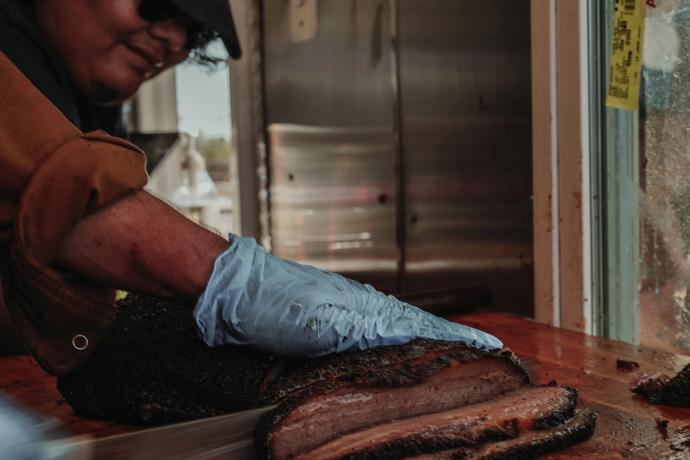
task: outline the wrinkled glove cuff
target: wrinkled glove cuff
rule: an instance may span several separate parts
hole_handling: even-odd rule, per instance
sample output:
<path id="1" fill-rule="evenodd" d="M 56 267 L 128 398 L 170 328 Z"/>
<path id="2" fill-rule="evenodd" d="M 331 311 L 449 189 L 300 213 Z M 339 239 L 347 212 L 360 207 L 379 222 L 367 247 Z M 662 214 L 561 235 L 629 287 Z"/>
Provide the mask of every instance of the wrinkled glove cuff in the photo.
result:
<path id="1" fill-rule="evenodd" d="M 230 243 L 228 249 L 216 258 L 213 271 L 204 291 L 197 301 L 193 314 L 200 336 L 208 346 L 221 346 L 230 343 L 238 345 L 251 345 L 255 343 L 252 338 L 241 330 L 242 319 L 238 317 L 237 308 L 251 286 L 250 278 L 255 261 L 265 255 L 265 251 L 252 239 L 229 234 Z M 253 283 L 260 282 L 254 279 Z"/>

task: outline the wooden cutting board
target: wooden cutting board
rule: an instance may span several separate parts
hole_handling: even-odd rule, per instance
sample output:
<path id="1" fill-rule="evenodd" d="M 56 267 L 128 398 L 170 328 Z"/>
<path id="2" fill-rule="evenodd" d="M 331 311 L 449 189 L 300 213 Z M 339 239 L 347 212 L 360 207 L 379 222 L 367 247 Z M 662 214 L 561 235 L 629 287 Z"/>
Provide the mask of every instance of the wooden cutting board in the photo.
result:
<path id="1" fill-rule="evenodd" d="M 690 357 L 656 351 L 619 342 L 589 336 L 548 326 L 510 315 L 490 313 L 478 313 L 453 318 L 462 323 L 482 329 L 497 336 L 519 356 L 523 358 L 533 373 L 537 383 L 547 383 L 554 379 L 561 385 L 578 388 L 580 397 L 580 404 L 594 408 L 599 414 L 595 435 L 588 441 L 561 452 L 543 457 L 550 460 L 579 458 L 584 459 L 690 459 L 690 410 L 653 405 L 629 391 L 630 382 L 645 373 L 664 372 L 672 376 L 690 362 Z M 631 371 L 617 368 L 618 359 L 635 362 L 640 368 Z M 663 430 L 664 421 L 668 421 L 668 426 Z"/>
<path id="2" fill-rule="evenodd" d="M 690 357 L 652 350 L 555 328 L 514 316 L 494 313 L 477 313 L 453 317 L 456 321 L 485 330 L 501 338 L 505 344 L 522 357 L 532 370 L 537 383 L 546 383 L 554 379 L 560 384 L 578 388 L 580 395 L 580 404 L 593 407 L 599 414 L 595 435 L 588 441 L 564 451 L 544 457 L 551 460 L 576 458 L 589 459 L 690 459 L 690 410 L 651 405 L 628 390 L 630 381 L 644 373 L 663 372 L 674 375 L 690 362 Z M 42 371 L 30 357 L 0 357 L 0 388 L 10 393 L 28 408 L 61 420 L 72 434 L 89 434 L 99 437 L 134 431 L 140 428 L 107 422 L 82 419 L 75 415 L 56 389 L 55 379 Z M 617 359 L 637 362 L 641 366 L 633 371 L 618 369 Z M 658 425 L 668 421 L 666 430 Z"/>

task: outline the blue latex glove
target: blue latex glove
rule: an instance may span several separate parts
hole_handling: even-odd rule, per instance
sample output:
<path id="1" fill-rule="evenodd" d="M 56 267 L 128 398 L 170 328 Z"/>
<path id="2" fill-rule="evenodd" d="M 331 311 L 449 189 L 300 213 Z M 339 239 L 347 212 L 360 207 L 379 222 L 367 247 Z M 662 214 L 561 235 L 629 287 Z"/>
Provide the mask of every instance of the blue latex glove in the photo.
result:
<path id="1" fill-rule="evenodd" d="M 378 291 L 372 287 L 319 269 L 278 258 L 269 254 L 251 238 L 242 238 L 232 235 L 230 247 L 216 259 L 212 275 L 195 308 L 194 316 L 203 340 L 210 346 L 231 345 L 250 345 L 270 353 L 278 355 L 312 357 L 348 350 L 362 350 L 377 346 L 403 344 L 417 337 L 461 342 L 473 346 L 491 349 L 502 347 L 502 343 L 494 337 L 481 331 L 444 320 Z"/>

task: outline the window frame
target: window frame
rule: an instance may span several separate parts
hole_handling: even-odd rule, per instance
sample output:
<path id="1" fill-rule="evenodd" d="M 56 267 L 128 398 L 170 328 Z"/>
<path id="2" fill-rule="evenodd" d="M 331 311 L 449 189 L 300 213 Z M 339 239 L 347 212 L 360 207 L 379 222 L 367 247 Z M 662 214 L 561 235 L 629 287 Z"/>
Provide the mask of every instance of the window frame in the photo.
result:
<path id="1" fill-rule="evenodd" d="M 591 187 L 592 169 L 591 165 L 592 143 L 591 117 L 592 83 L 590 62 L 591 12 L 594 2 L 589 0 L 532 0 L 533 140 L 533 210 L 535 281 L 535 320 L 590 334 L 597 332 L 598 306 L 593 296 L 596 273 L 593 269 L 593 250 L 598 240 L 594 239 L 593 223 L 598 218 L 592 207 L 593 196 Z"/>

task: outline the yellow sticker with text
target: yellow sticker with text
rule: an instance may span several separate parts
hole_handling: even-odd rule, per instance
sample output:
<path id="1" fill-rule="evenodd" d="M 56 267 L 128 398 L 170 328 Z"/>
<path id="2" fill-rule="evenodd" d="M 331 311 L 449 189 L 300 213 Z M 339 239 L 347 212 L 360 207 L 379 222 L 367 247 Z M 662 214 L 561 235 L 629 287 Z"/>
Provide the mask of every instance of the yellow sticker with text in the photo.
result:
<path id="1" fill-rule="evenodd" d="M 610 74 L 606 103 L 608 107 L 631 110 L 637 110 L 639 107 L 642 55 L 644 47 L 644 32 L 646 5 L 646 0 L 615 0 L 615 9 Z"/>

